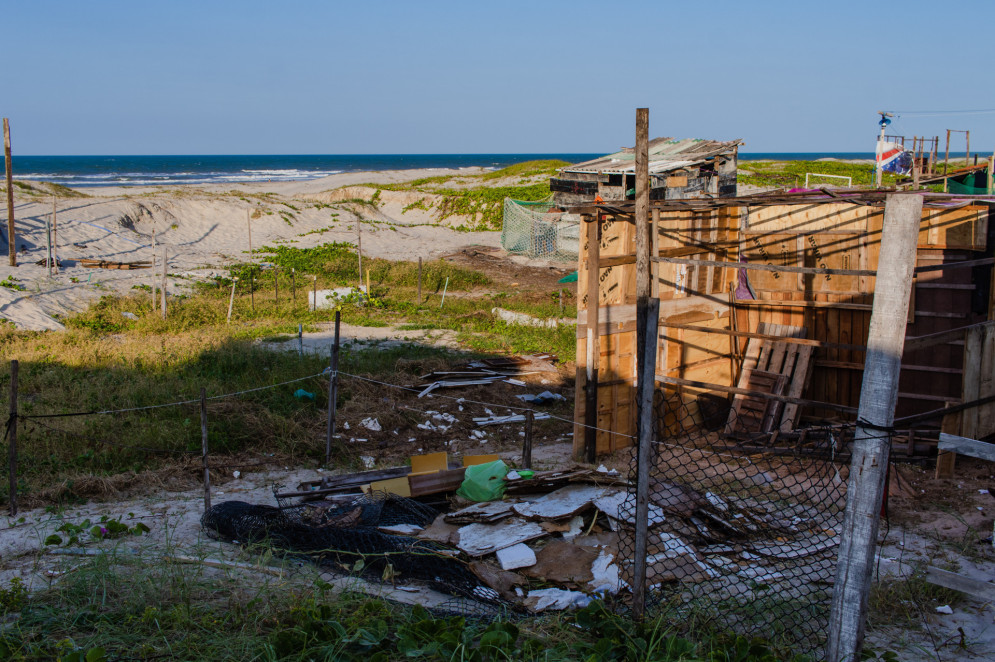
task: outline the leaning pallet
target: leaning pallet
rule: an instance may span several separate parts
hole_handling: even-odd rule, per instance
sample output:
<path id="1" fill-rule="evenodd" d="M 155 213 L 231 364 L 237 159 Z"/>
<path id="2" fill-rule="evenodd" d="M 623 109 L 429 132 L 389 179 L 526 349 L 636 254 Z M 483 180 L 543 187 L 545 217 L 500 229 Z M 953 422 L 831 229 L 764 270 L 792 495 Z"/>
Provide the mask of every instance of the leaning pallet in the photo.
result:
<path id="1" fill-rule="evenodd" d="M 793 429 L 800 413 L 799 405 L 763 397 L 763 393 L 794 398 L 800 398 L 807 384 L 811 367 L 813 347 L 790 342 L 751 338 L 745 350 L 743 367 L 737 387 L 759 393 L 755 395 L 736 394 L 725 429 L 727 436 L 743 433 L 770 432 L 776 430 L 786 432 Z M 803 327 L 775 324 L 759 323 L 756 334 L 789 338 L 806 338 L 807 330 Z"/>

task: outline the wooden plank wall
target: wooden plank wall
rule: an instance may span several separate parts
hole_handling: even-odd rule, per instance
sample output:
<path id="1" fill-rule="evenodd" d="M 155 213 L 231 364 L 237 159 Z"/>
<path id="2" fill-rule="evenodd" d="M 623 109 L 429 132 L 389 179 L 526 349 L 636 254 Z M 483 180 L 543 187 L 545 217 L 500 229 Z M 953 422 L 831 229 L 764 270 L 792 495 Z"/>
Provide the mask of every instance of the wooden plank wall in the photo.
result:
<path id="1" fill-rule="evenodd" d="M 748 262 L 792 266 L 874 270 L 878 263 L 883 209 L 849 204 L 807 204 L 750 209 L 734 207 L 703 211 L 660 212 L 658 223 L 657 255 L 735 262 L 743 255 Z M 729 290 L 736 288 L 737 272 L 734 268 L 654 263 L 654 275 L 661 304 L 661 338 L 658 350 L 658 373 L 693 380 L 732 386 L 736 366 L 730 356 L 736 341 L 741 352 L 747 339 L 735 341 L 724 335 L 667 327 L 675 323 L 731 329 Z M 806 327 L 809 339 L 842 344 L 866 343 L 874 285 L 874 277 L 778 273 L 749 270 L 748 277 L 757 299 L 737 302 L 735 313 L 737 330 L 755 332 L 760 322 Z M 598 427 L 619 433 L 598 432 L 597 453 L 609 453 L 628 445 L 635 432 L 634 380 L 635 376 L 635 266 L 616 261 L 600 270 Z M 975 298 L 979 280 L 991 279 L 991 267 L 924 273 L 917 277 L 907 336 L 926 335 L 983 320 L 993 313 L 990 301 L 979 309 Z M 963 353 L 962 340 L 904 357 L 897 416 L 916 413 L 961 400 Z M 952 210 L 924 209 L 917 266 L 991 256 L 987 206 L 978 205 Z M 859 400 L 864 351 L 818 347 L 807 399 L 856 406 Z M 584 422 L 587 247 L 582 245 L 579 262 L 578 377 L 576 420 Z M 606 218 L 601 222 L 600 260 L 634 255 L 634 225 L 626 220 Z M 669 387 L 665 395 L 688 408 L 681 416 L 697 420 L 692 396 Z M 802 415 L 834 418 L 839 413 L 808 409 Z M 583 448 L 583 427 L 575 427 L 575 449 Z"/>

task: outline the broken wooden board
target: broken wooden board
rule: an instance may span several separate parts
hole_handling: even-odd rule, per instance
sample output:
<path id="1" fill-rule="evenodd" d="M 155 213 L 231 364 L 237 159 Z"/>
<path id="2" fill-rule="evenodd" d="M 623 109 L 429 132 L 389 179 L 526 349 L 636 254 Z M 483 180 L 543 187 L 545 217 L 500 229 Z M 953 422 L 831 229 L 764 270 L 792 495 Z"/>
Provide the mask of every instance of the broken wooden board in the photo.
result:
<path id="1" fill-rule="evenodd" d="M 546 531 L 536 523 L 514 518 L 498 524 L 470 524 L 459 529 L 459 540 L 458 547 L 469 555 L 475 557 L 483 556 L 514 545 L 548 535 Z"/>
<path id="2" fill-rule="evenodd" d="M 493 523 L 514 515 L 513 503 L 502 501 L 476 503 L 461 510 L 444 515 L 445 521 L 452 524 L 489 523 Z"/>
<path id="3" fill-rule="evenodd" d="M 535 520 L 557 520 L 569 518 L 589 508 L 594 500 L 603 495 L 605 488 L 589 485 L 569 485 L 541 497 L 525 502 L 514 504 L 514 511 L 526 519 Z"/>
<path id="4" fill-rule="evenodd" d="M 468 567 L 479 580 L 492 589 L 498 592 L 504 600 L 515 601 L 519 598 L 514 591 L 514 586 L 526 585 L 527 581 L 524 577 L 517 573 L 499 569 L 486 562 L 477 561 L 469 563 Z"/>
<path id="5" fill-rule="evenodd" d="M 80 267 L 89 268 L 96 268 L 118 270 L 128 270 L 152 268 L 152 263 L 148 261 L 120 262 L 96 259 L 83 258 L 79 260 Z"/>
<path id="6" fill-rule="evenodd" d="M 465 477 L 465 468 L 459 468 L 420 475 L 416 476 L 412 475 L 408 477 L 412 497 L 455 491 L 460 487 Z"/>
<path id="7" fill-rule="evenodd" d="M 754 369 L 748 369 L 743 372 L 739 387 L 756 393 L 756 395 L 736 394 L 726 427 L 726 434 L 766 432 L 772 429 L 775 420 L 779 415 L 782 403 L 766 397 L 762 394 L 782 395 L 788 378 L 781 374 Z"/>
<path id="8" fill-rule="evenodd" d="M 964 576 L 957 573 L 946 571 L 935 567 L 929 566 L 926 573 L 926 582 L 958 591 L 987 602 L 995 602 L 995 585 L 990 582 L 985 582 Z"/>
<path id="9" fill-rule="evenodd" d="M 688 517 L 700 508 L 710 507 L 710 501 L 703 495 L 692 488 L 680 484 L 662 480 L 656 480 L 650 486 L 650 502 L 657 505 L 665 511 L 674 515 Z"/>
<path id="10" fill-rule="evenodd" d="M 744 543 L 742 547 L 759 556 L 788 560 L 810 556 L 836 548 L 840 542 L 840 537 L 825 536 L 810 539 L 785 543 L 768 542 L 764 543 Z"/>

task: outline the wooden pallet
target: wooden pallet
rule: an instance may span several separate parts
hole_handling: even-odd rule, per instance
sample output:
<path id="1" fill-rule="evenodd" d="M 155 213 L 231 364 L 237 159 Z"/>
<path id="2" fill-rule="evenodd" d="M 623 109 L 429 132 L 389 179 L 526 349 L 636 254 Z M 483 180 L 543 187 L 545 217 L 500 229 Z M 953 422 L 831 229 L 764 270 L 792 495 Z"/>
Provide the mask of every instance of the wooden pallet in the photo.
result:
<path id="1" fill-rule="evenodd" d="M 766 398 L 761 394 L 766 393 L 800 399 L 807 385 L 812 362 L 814 346 L 764 339 L 751 338 L 745 350 L 743 366 L 737 387 L 755 392 L 759 395 L 735 395 L 725 430 L 726 434 L 753 432 L 789 431 L 793 429 L 800 413 L 799 405 Z M 803 327 L 775 324 L 759 323 L 757 330 L 758 334 L 791 338 L 806 338 L 807 330 Z"/>

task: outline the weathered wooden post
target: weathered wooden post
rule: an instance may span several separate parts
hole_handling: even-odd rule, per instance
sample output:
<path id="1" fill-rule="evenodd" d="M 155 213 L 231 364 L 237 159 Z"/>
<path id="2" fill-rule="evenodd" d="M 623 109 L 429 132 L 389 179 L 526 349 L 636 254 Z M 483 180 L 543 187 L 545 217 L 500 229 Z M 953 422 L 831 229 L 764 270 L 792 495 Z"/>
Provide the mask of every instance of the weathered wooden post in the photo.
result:
<path id="1" fill-rule="evenodd" d="M 587 222 L 586 231 L 587 258 L 586 309 L 587 317 L 586 340 L 585 422 L 584 433 L 584 460 L 589 463 L 595 462 L 597 451 L 597 419 L 599 364 L 599 314 L 600 285 L 599 278 L 601 212 L 597 211 L 592 220 Z"/>
<path id="2" fill-rule="evenodd" d="M 3 118 L 3 125 L 5 162 L 6 184 L 6 191 L 8 222 L 8 244 L 9 266 L 17 266 L 15 242 L 15 222 L 13 192 L 11 146 L 9 124 L 8 118 Z"/>
<path id="3" fill-rule="evenodd" d="M 827 660 L 831 662 L 853 662 L 858 659 L 863 642 L 869 592 L 891 441 L 891 428 L 893 424 L 918 236 L 922 212 L 923 197 L 913 194 L 892 194 L 887 196 L 864 370 L 851 463 L 828 636 Z"/>
<path id="4" fill-rule="evenodd" d="M 204 505 L 205 512 L 210 509 L 211 505 L 210 484 L 210 473 L 208 457 L 209 450 L 208 445 L 207 411 L 206 402 L 206 389 L 201 387 L 200 400 L 200 410 L 202 441 L 202 455 L 204 478 Z"/>
<path id="5" fill-rule="evenodd" d="M 335 432 L 337 405 L 338 371 L 340 336 L 340 310 L 335 311 L 335 329 L 333 345 L 330 354 L 330 375 L 328 409 L 326 433 L 325 466 L 329 465 L 331 452 L 332 440 Z"/>
<path id="6" fill-rule="evenodd" d="M 52 201 L 53 202 L 52 211 L 52 249 L 55 262 L 54 267 L 56 275 L 59 273 L 59 262 L 57 252 L 57 199 L 54 195 Z"/>
<path id="7" fill-rule="evenodd" d="M 150 275 L 151 287 L 152 310 L 153 312 L 157 309 L 156 287 L 157 287 L 156 282 L 158 275 L 156 269 L 156 234 L 154 225 L 153 223 L 151 243 L 151 271 Z"/>
<path id="8" fill-rule="evenodd" d="M 233 308 L 233 304 L 238 278 L 233 276 L 232 287 L 229 303 L 226 322 L 230 324 L 231 317 Z"/>
<path id="9" fill-rule="evenodd" d="M 291 272 L 291 279 L 292 301 L 292 310 L 296 310 L 296 291 L 295 272 L 295 268 L 292 267 Z"/>
<path id="10" fill-rule="evenodd" d="M 9 503 L 9 515 L 12 517 L 16 516 L 18 508 L 17 501 L 17 424 L 18 410 L 17 400 L 18 392 L 18 372 L 19 364 L 18 360 L 11 360 L 11 379 L 9 408 L 8 437 Z"/>
<path id="11" fill-rule="evenodd" d="M 522 467 L 525 469 L 532 469 L 532 463 L 533 436 L 534 422 L 534 411 L 530 409 L 525 412 L 525 436 L 523 444 L 522 461 Z"/>
<path id="12" fill-rule="evenodd" d="M 357 216 L 356 224 L 357 228 L 357 238 L 358 260 L 359 289 L 362 289 L 363 284 L 362 247 L 362 235 L 361 226 L 362 220 Z"/>
<path id="13" fill-rule="evenodd" d="M 162 319 L 167 320 L 167 285 L 168 263 L 168 256 L 167 247 L 163 246 L 162 270 L 161 293 L 161 305 Z"/>
<path id="14" fill-rule="evenodd" d="M 656 339 L 658 335 L 658 300 L 651 298 L 652 289 L 651 276 L 652 263 L 650 254 L 652 246 L 649 206 L 648 141 L 649 108 L 638 108 L 636 116 L 635 176 L 636 180 L 635 217 L 636 253 L 636 303 L 637 369 L 636 399 L 637 403 L 637 466 L 633 584 L 633 615 L 638 621 L 644 617 L 646 593 L 646 561 L 648 541 L 648 516 L 652 451 L 653 413 L 652 407 L 655 385 Z"/>

